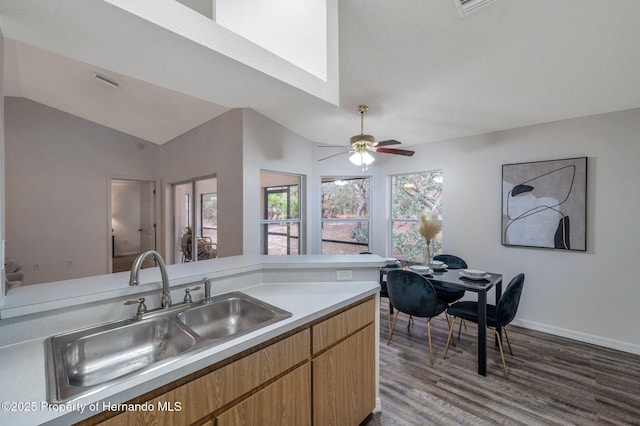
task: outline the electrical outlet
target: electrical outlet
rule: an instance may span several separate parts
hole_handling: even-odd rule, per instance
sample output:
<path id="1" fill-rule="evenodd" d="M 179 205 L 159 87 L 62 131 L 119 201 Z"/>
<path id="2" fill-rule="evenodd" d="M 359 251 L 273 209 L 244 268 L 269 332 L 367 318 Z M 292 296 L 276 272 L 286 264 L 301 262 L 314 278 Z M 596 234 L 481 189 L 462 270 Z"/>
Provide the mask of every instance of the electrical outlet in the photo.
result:
<path id="1" fill-rule="evenodd" d="M 353 279 L 353 274 L 352 270 L 337 270 L 337 274 L 336 279 L 338 281 L 349 281 Z"/>
<path id="2" fill-rule="evenodd" d="M 67 267 L 72 267 L 73 265 L 72 260 L 67 260 Z"/>
<path id="3" fill-rule="evenodd" d="M 33 270 L 38 271 L 40 266 L 38 263 L 34 263 L 33 266 Z"/>

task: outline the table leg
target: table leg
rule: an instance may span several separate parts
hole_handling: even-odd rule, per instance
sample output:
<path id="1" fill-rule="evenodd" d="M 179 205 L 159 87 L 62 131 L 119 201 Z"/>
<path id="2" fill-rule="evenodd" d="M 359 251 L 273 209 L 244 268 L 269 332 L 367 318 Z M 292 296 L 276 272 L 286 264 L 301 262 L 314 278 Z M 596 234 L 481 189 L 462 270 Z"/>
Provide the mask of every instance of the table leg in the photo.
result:
<path id="1" fill-rule="evenodd" d="M 500 280 L 495 286 L 495 306 L 497 307 L 499 301 L 501 297 L 502 289 L 502 280 Z M 498 340 L 498 336 L 496 336 L 495 339 L 495 346 L 498 347 L 499 345 Z M 501 328 L 497 328 L 498 335 L 501 337 L 502 332 Z"/>
<path id="2" fill-rule="evenodd" d="M 478 294 L 478 361 L 478 374 L 486 376 L 486 329 L 487 291 L 480 291 Z"/>

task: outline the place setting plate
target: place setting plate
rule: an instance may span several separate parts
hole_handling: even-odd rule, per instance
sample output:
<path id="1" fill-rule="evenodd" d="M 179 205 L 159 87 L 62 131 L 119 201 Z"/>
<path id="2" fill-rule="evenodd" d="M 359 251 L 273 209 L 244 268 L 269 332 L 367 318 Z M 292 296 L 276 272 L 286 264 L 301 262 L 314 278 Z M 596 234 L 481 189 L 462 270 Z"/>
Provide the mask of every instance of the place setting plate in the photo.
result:
<path id="1" fill-rule="evenodd" d="M 465 269 L 461 271 L 460 270 L 459 275 L 462 277 L 466 279 L 475 280 L 488 280 L 491 276 L 490 274 L 485 271 L 474 269 Z"/>
<path id="2" fill-rule="evenodd" d="M 443 263 L 441 264 L 433 264 L 431 265 L 434 271 L 445 271 L 448 267 L 448 265 Z"/>
<path id="3" fill-rule="evenodd" d="M 413 265 L 408 268 L 413 272 L 415 272 L 421 275 L 427 275 L 433 272 L 430 268 L 424 265 Z"/>

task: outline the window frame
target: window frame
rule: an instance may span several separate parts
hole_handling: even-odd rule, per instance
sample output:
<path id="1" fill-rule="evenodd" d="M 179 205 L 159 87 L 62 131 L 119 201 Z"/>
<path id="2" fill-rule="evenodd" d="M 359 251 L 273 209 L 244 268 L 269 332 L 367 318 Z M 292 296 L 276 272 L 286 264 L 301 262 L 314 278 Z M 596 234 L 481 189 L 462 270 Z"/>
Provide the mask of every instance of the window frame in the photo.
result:
<path id="1" fill-rule="evenodd" d="M 336 253 L 323 253 L 324 240 L 323 235 L 324 223 L 348 223 L 367 222 L 366 228 L 367 230 L 367 244 L 352 242 L 354 243 L 344 242 L 346 244 L 362 246 L 362 250 L 359 252 L 370 252 L 372 245 L 372 207 L 371 209 L 373 196 L 372 191 L 372 176 L 320 176 L 320 189 L 319 193 L 320 197 L 320 230 L 319 234 L 320 242 L 319 246 L 320 254 L 327 255 L 334 254 Z M 328 182 L 327 179 L 332 179 L 334 182 L 342 180 L 346 181 L 353 180 L 368 180 L 367 201 L 367 217 L 361 218 L 325 218 L 323 211 L 323 202 L 322 198 L 324 193 L 322 184 Z"/>
<path id="2" fill-rule="evenodd" d="M 261 208 L 259 221 L 260 243 L 260 254 L 265 255 L 283 255 L 275 253 L 269 253 L 269 225 L 280 225 L 284 224 L 287 228 L 287 233 L 283 235 L 287 238 L 287 251 L 286 255 L 293 255 L 304 254 L 303 234 L 304 230 L 304 185 L 305 179 L 304 175 L 292 173 L 278 172 L 267 170 L 260 170 L 261 174 L 279 175 L 297 178 L 297 184 L 281 184 L 265 186 L 260 185 Z M 287 191 L 278 191 L 287 193 L 287 207 L 289 210 L 290 204 L 290 187 L 298 186 L 298 218 L 274 219 L 268 219 L 268 197 L 270 188 L 287 188 Z M 298 233 L 297 237 L 291 237 L 290 232 L 291 224 L 297 224 L 298 229 Z M 290 239 L 297 239 L 297 253 L 291 253 Z M 289 216 L 290 212 L 286 214 Z"/>
<path id="3" fill-rule="evenodd" d="M 392 257 L 394 256 L 401 260 L 424 262 L 426 245 L 422 241 L 422 248 L 421 253 L 409 253 L 409 257 L 403 257 L 404 253 L 396 252 L 394 226 L 397 223 L 408 223 L 413 224 L 410 231 L 412 233 L 415 225 L 416 227 L 420 219 L 418 214 L 414 217 L 394 217 L 394 180 L 399 177 L 415 175 L 424 175 L 436 173 L 440 175 L 440 196 L 431 211 L 437 211 L 438 218 L 438 222 L 441 226 L 441 230 L 438 237 L 432 242 L 431 256 L 441 253 L 443 232 L 442 230 L 443 216 L 442 202 L 443 194 L 444 173 L 442 169 L 437 169 L 433 170 L 419 171 L 414 172 L 389 175 L 389 213 L 388 236 L 388 251 Z M 418 234 L 419 238 L 423 237 Z M 437 176 L 432 179 L 437 179 Z"/>

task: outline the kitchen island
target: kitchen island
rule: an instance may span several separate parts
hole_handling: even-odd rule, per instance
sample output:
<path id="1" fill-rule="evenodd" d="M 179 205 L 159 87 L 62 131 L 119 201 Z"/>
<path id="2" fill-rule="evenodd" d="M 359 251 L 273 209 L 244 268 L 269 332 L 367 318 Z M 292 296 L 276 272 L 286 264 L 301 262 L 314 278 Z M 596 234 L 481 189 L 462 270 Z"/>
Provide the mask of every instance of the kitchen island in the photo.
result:
<path id="1" fill-rule="evenodd" d="M 207 421 L 234 424 L 243 418 L 250 424 L 250 415 L 296 416 L 307 424 L 321 424 L 329 418 L 314 417 L 322 415 L 343 417 L 353 415 L 353 423 L 358 424 L 363 410 L 373 411 L 380 408 L 377 387 L 379 285 L 377 281 L 378 268 L 385 263 L 377 256 L 299 256 L 276 259 L 261 256 L 229 258 L 196 263 L 190 271 L 183 265 L 169 265 L 172 292 L 177 301 L 182 289 L 205 277 L 212 281 L 212 295 L 239 291 L 290 312 L 291 317 L 140 375 L 133 374 L 125 380 L 97 392 L 64 403 L 55 403 L 47 394 L 44 347 L 46 339 L 50 335 L 93 324 L 90 319 L 97 317 L 104 321 L 123 317 L 121 306 L 132 316 L 131 307 L 124 307 L 122 300 L 131 299 L 132 288 L 108 287 L 109 296 L 102 306 L 89 291 L 74 297 L 82 299 L 82 303 L 60 307 L 48 306 L 39 313 L 29 313 L 0 322 L 0 330 L 6 326 L 8 333 L 3 338 L 16 340 L 0 347 L 0 359 L 2 363 L 0 399 L 5 402 L 0 418 L 2 424 L 69 424 L 87 419 L 91 422 L 121 422 L 123 415 L 158 424 L 187 424 Z M 157 276 L 149 270 L 136 295 L 157 293 Z M 354 401 L 359 408 L 342 411 L 335 395 L 362 396 L 362 401 Z M 221 399 L 205 406 L 203 415 L 194 407 L 203 407 L 201 397 L 209 392 L 232 395 L 232 400 Z M 28 336 L 37 332 L 30 328 L 45 325 L 39 336 L 20 341 L 18 330 L 22 328 Z M 103 311 L 114 307 L 116 318 L 104 319 Z M 358 353 L 366 362 L 345 363 L 336 360 L 353 360 Z M 219 383 L 231 383 L 233 390 L 219 391 Z M 68 324 L 67 317 L 85 319 L 83 323 Z M 360 383 L 364 389 L 351 389 L 345 383 Z M 281 396 L 276 402 L 268 398 L 275 392 Z M 104 286 L 106 277 L 98 277 L 97 281 Z M 42 300 L 41 305 L 62 303 Z M 303 408 L 289 413 L 290 407 Z M 279 403 L 293 397 L 289 404 Z M 353 365 L 363 365 L 359 372 Z M 335 381 L 342 378 L 342 385 Z"/>

